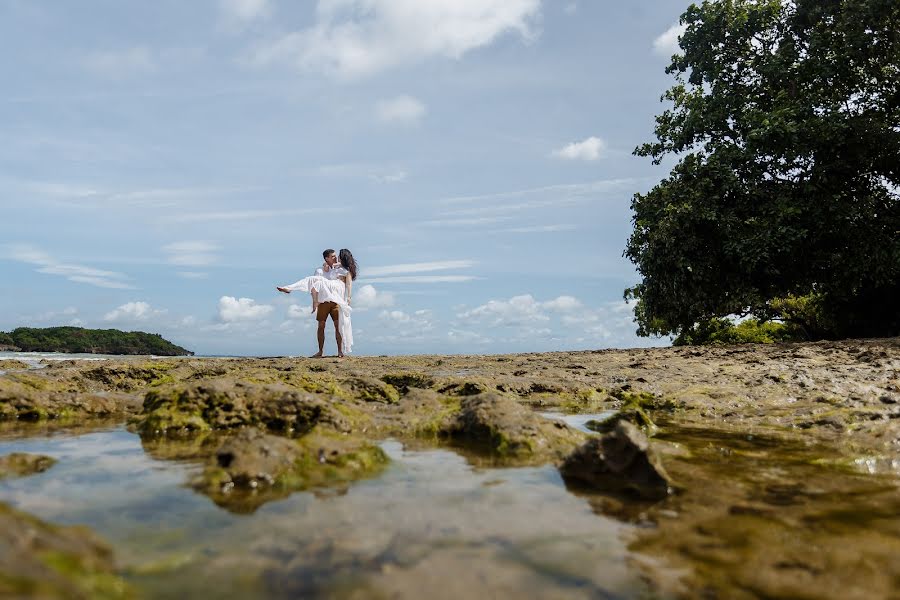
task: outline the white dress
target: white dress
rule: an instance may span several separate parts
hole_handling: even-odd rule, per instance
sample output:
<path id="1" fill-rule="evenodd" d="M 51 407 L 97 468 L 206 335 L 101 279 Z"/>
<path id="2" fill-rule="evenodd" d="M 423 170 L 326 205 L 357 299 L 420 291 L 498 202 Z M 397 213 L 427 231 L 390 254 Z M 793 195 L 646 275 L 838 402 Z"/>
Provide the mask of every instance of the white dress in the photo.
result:
<path id="1" fill-rule="evenodd" d="M 348 354 L 352 352 L 353 339 L 351 317 L 352 310 L 346 299 L 346 287 L 342 277 L 350 273 L 342 267 L 335 267 L 325 274 L 321 268 L 316 270 L 316 274 L 302 279 L 294 283 L 282 287 L 288 290 L 309 293 L 314 289 L 318 292 L 318 303 L 333 302 L 338 305 L 340 312 L 338 326 L 342 339 L 342 347 L 343 353 Z"/>

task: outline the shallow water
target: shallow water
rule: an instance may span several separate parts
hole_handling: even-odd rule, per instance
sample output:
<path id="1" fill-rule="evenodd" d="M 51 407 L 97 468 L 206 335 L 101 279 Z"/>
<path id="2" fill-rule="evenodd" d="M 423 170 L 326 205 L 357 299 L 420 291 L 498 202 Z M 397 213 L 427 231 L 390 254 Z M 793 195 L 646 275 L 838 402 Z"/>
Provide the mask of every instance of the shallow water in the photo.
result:
<path id="1" fill-rule="evenodd" d="M 221 598 L 336 597 L 342 598 L 409 597 L 457 598 L 464 595 L 499 597 L 514 596 L 551 598 L 644 597 L 647 588 L 629 564 L 624 534 L 634 527 L 595 513 L 587 499 L 568 492 L 554 466 L 503 469 L 475 467 L 459 454 L 443 449 L 406 449 L 396 440 L 381 445 L 394 461 L 383 475 L 342 488 L 299 493 L 264 505 L 250 515 L 231 514 L 183 485 L 199 467 L 192 462 L 156 460 L 144 452 L 139 437 L 118 426 L 88 433 L 42 435 L 23 439 L 0 436 L 0 454 L 17 451 L 47 454 L 60 460 L 50 471 L 30 477 L 0 482 L 0 500 L 55 523 L 87 525 L 111 543 L 124 576 L 144 598 L 217 597 Z"/>

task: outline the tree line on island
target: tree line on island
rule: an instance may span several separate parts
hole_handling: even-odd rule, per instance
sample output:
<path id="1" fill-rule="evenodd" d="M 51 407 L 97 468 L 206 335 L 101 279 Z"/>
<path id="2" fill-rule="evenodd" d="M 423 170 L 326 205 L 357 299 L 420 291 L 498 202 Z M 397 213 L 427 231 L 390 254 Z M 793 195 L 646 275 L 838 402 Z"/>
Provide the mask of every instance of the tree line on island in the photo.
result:
<path id="1" fill-rule="evenodd" d="M 659 164 L 666 158 L 677 161 L 668 176 L 645 194 L 635 194 L 632 204 L 634 229 L 624 253 L 636 266 L 642 281 L 625 292 L 626 299 L 634 300 L 639 335 L 674 336 L 676 344 L 759 342 L 900 336 L 900 3 L 895 0 L 715 0 L 691 5 L 681 16 L 680 50 L 665 71 L 677 80 L 661 99 L 672 106 L 656 117 L 655 141 L 638 147 L 634 152 Z"/>
<path id="2" fill-rule="evenodd" d="M 160 335 L 136 331 L 128 332 L 112 329 L 87 329 L 78 327 L 65 326 L 61 327 L 37 328 L 20 327 L 8 333 L 0 332 L 0 349 L 20 351 L 79 353 L 125 355 L 188 356 L 194 353 L 163 339 Z"/>

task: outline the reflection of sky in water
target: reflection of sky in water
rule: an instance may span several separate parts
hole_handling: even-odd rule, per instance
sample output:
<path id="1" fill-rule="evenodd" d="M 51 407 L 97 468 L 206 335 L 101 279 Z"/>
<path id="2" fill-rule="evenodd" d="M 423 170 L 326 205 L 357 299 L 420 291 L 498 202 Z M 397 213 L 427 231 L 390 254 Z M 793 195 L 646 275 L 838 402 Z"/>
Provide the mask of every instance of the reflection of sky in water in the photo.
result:
<path id="1" fill-rule="evenodd" d="M 83 435 L 0 441 L 0 454 L 16 451 L 48 454 L 60 462 L 44 474 L 0 482 L 0 499 L 53 522 L 87 524 L 114 545 L 118 562 L 128 568 L 134 583 L 149 597 L 211 594 L 220 597 L 281 597 L 339 595 L 335 582 L 342 581 L 340 590 L 368 595 L 419 597 L 424 589 L 435 589 L 434 598 L 495 593 L 564 598 L 595 597 L 608 589 L 627 596 L 637 595 L 639 584 L 625 564 L 626 551 L 619 535 L 626 526 L 592 513 L 587 502 L 567 492 L 557 471 L 553 466 L 501 469 L 472 467 L 461 455 L 443 450 L 408 451 L 395 441 L 382 444 L 394 463 L 381 477 L 358 482 L 346 489 L 298 493 L 263 506 L 252 515 L 232 515 L 182 485 L 198 467 L 187 463 L 155 460 L 144 453 L 139 438 L 120 428 Z"/>
<path id="2" fill-rule="evenodd" d="M 605 412 L 590 414 L 568 414 L 557 412 L 539 412 L 538 414 L 548 419 L 562 421 L 571 427 L 585 433 L 592 434 L 597 433 L 585 426 L 590 420 L 601 422 L 615 414 L 615 411 L 603 411 Z"/>

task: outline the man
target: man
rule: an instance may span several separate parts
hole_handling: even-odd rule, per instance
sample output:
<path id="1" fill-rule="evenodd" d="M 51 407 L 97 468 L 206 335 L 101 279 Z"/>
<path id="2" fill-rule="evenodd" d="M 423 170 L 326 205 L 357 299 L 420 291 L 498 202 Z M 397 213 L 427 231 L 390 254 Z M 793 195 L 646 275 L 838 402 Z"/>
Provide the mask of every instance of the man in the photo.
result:
<path id="1" fill-rule="evenodd" d="M 327 318 L 331 316 L 334 325 L 339 359 L 344 357 L 343 352 L 342 338 L 339 326 L 340 311 L 338 303 L 327 301 L 318 304 L 316 311 L 318 352 L 311 357 L 318 358 L 323 356 Z M 337 255 L 333 249 L 325 249 L 323 253 L 324 262 L 322 266 L 316 269 L 314 275 L 322 276 L 328 279 L 336 279 L 345 273 L 337 266 Z"/>
<path id="2" fill-rule="evenodd" d="M 310 358 L 322 358 L 324 349 L 326 323 L 330 314 L 335 328 L 335 333 L 339 358 L 343 358 L 343 339 L 339 328 L 340 310 L 339 305 L 332 301 L 318 302 L 318 296 L 313 289 L 313 304 L 317 322 L 317 332 L 318 352 Z M 323 277 L 330 280 L 338 279 L 348 272 L 338 264 L 337 255 L 333 249 L 325 249 L 323 253 L 324 264 L 316 269 L 313 275 Z M 289 293 L 296 284 L 289 286 L 277 287 L 278 292 Z"/>

